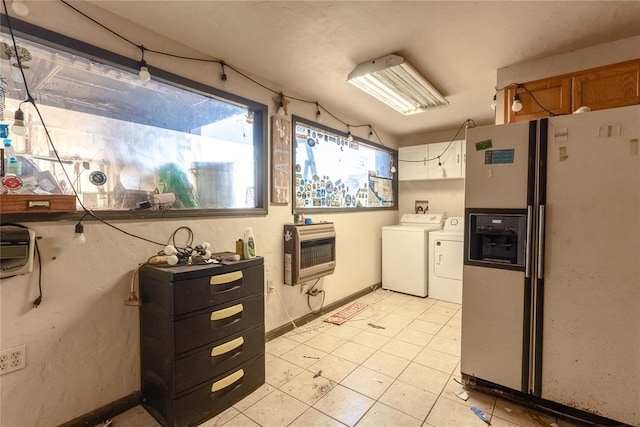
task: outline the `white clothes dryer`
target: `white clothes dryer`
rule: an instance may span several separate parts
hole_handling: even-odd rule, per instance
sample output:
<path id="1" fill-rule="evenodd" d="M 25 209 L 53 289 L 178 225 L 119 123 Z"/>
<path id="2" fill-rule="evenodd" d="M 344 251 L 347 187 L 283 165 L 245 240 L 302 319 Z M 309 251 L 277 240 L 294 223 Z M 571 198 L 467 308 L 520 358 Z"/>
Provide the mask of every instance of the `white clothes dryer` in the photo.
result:
<path id="1" fill-rule="evenodd" d="M 424 297 L 428 296 L 428 270 L 429 234 L 434 231 L 442 229 L 443 214 L 403 214 L 399 225 L 388 226 L 382 227 L 382 288 L 417 296 Z"/>
<path id="2" fill-rule="evenodd" d="M 429 249 L 430 253 L 429 264 L 429 298 L 462 304 L 462 280 L 464 249 L 464 217 L 451 217 L 446 219 L 443 229 L 429 233 Z"/>

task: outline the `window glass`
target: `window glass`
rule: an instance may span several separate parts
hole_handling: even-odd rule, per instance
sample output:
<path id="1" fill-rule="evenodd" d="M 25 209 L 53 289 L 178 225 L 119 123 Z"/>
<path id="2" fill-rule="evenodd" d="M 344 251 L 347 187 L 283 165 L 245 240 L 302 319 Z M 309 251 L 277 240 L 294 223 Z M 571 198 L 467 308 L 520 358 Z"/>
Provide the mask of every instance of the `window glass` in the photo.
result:
<path id="1" fill-rule="evenodd" d="M 5 176 L 13 174 L 21 180 L 20 188 L 3 187 L 3 191 L 15 194 L 74 194 L 74 188 L 85 208 L 100 211 L 162 211 L 163 216 L 175 210 L 264 209 L 265 154 L 264 143 L 266 106 L 224 94 L 202 85 L 154 69 L 151 81 L 142 81 L 136 72 L 103 63 L 87 53 L 86 57 L 24 38 L 16 39 L 26 82 L 40 114 L 27 99 L 24 80 L 9 35 L 1 34 L 0 70 L 5 90 L 4 124 L 9 124 L 9 133 L 3 140 Z M 12 130 L 17 108 L 24 112 L 27 134 L 22 136 Z"/>
<path id="2" fill-rule="evenodd" d="M 397 208 L 397 186 L 396 173 L 397 151 L 376 144 L 372 142 L 356 139 L 349 141 L 346 135 L 337 131 L 294 116 L 294 124 L 293 129 L 295 141 L 294 160 L 295 180 L 294 185 L 295 201 L 295 209 L 334 208 Z"/>

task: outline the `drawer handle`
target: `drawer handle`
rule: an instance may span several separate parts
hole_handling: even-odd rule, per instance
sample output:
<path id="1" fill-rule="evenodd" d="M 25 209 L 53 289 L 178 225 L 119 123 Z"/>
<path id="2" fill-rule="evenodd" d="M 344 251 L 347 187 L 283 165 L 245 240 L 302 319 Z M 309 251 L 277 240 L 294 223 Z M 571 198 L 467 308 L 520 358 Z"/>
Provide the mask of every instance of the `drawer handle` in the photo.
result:
<path id="1" fill-rule="evenodd" d="M 44 200 L 29 200 L 28 203 L 28 208 L 51 208 L 50 201 Z"/>
<path id="2" fill-rule="evenodd" d="M 243 275 L 242 271 L 238 271 L 236 272 L 232 272 L 230 273 L 213 276 L 210 277 L 210 285 L 219 285 L 233 282 L 242 279 Z"/>
<path id="3" fill-rule="evenodd" d="M 212 348 L 211 353 L 211 357 L 218 356 L 231 351 L 243 345 L 244 341 L 243 336 L 223 344 L 217 346 Z"/>
<path id="4" fill-rule="evenodd" d="M 211 313 L 210 318 L 211 321 L 214 321 L 223 319 L 228 318 L 239 313 L 243 312 L 243 304 L 238 304 L 221 310 L 219 310 Z"/>
<path id="5" fill-rule="evenodd" d="M 240 369 L 232 374 L 220 380 L 213 383 L 211 389 L 211 393 L 216 392 L 227 387 L 241 379 L 244 375 L 243 369 Z"/>

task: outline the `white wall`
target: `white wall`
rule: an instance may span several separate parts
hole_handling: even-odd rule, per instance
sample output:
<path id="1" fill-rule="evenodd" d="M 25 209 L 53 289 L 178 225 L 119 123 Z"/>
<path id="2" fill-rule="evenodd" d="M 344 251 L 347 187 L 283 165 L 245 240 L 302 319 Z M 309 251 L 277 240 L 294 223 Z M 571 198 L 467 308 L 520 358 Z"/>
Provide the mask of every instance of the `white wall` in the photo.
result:
<path id="1" fill-rule="evenodd" d="M 449 180 L 441 180 L 405 181 L 400 183 L 399 190 L 399 213 L 414 213 L 415 200 L 428 200 L 429 204 L 429 213 L 444 213 L 448 216 L 464 216 L 464 179 L 451 179 Z"/>
<path id="2" fill-rule="evenodd" d="M 44 296 L 41 306 L 33 310 L 30 305 L 38 293 L 37 266 L 34 274 L 3 280 L 0 289 L 1 326 L 0 349 L 26 344 L 27 368 L 0 377 L 0 426 L 49 426 L 63 423 L 140 390 L 138 309 L 124 306 L 133 272 L 138 264 L 157 252 L 158 247 L 127 236 L 99 223 L 85 222 L 86 246 L 72 246 L 75 222 L 58 222 L 25 223 L 38 234 L 43 268 L 42 284 Z M 210 241 L 214 251 L 234 250 L 236 240 L 241 237 L 245 226 L 253 226 L 258 254 L 265 257 L 265 280 L 271 280 L 282 297 L 283 305 L 275 292 L 265 296 L 266 330 L 271 330 L 288 322 L 283 304 L 294 319 L 309 313 L 306 296 L 299 293 L 299 288 L 283 285 L 283 224 L 292 221 L 291 206 L 270 206 L 268 216 L 212 219 L 174 219 L 163 221 L 116 221 L 116 225 L 134 234 L 157 240 L 166 239 L 178 226 L 189 226 L 194 232 L 196 242 Z M 396 223 L 397 211 L 375 211 L 366 213 L 310 215 L 314 221 L 334 221 L 337 233 L 337 266 L 334 274 L 321 280 L 320 285 L 326 292 L 326 305 L 380 282 L 381 226 Z M 76 14 L 59 2 L 30 2 L 29 22 L 131 58 L 139 58 L 139 51 Z M 129 38 L 149 48 L 196 56 L 197 52 L 139 28 L 83 2 L 82 10 Z M 212 73 L 212 66 L 148 54 L 144 57 L 154 66 L 209 85 L 220 86 L 216 71 Z M 227 91 L 268 105 L 273 115 L 272 94 L 227 70 L 230 79 Z M 314 120 L 315 106 L 294 102 L 289 105 L 289 113 Z M 388 146 L 395 146 L 396 141 L 388 135 L 380 135 Z M 326 116 L 326 125 L 340 129 L 340 125 Z M 359 122 L 348 117 L 340 117 L 348 122 Z"/>

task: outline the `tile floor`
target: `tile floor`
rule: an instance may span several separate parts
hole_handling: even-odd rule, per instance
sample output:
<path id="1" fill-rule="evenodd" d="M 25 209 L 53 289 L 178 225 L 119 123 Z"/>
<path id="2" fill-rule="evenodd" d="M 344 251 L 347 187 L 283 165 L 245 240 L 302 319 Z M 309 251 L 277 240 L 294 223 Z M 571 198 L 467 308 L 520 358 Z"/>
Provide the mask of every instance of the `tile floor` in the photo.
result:
<path id="1" fill-rule="evenodd" d="M 454 394 L 462 389 L 459 370 L 461 314 L 460 305 L 427 298 L 419 298 L 379 289 L 358 299 L 369 306 L 342 325 L 333 325 L 318 319 L 266 343 L 266 384 L 225 412 L 204 423 L 200 427 L 222 426 L 227 427 L 314 427 L 353 426 L 362 427 L 399 426 L 434 427 L 487 426 L 470 409 L 475 406 L 485 413 L 494 427 L 537 426 L 571 426 L 576 425 L 473 390 L 468 390 L 470 397 L 465 401 Z M 142 407 L 136 407 L 114 418 L 111 426 L 153 427 L 159 425 Z"/>

